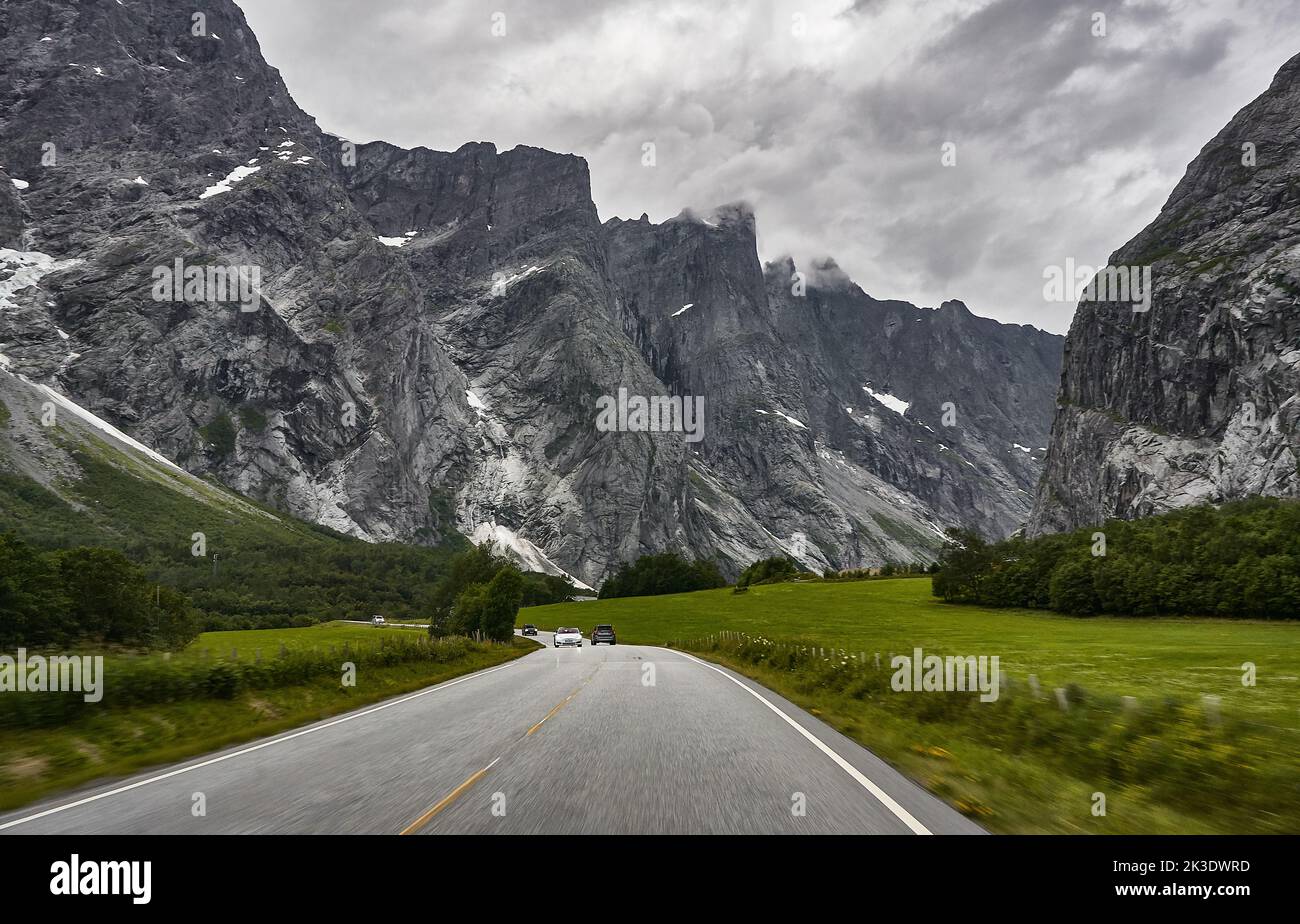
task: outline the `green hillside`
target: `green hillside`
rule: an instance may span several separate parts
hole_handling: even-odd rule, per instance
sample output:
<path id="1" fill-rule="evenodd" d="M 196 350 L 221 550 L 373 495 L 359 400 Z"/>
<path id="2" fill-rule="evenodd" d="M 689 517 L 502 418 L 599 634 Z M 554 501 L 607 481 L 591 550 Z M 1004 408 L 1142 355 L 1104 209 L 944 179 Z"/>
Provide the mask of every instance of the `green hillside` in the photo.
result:
<path id="1" fill-rule="evenodd" d="M 144 567 L 150 579 L 185 592 L 210 629 L 300 625 L 331 618 L 366 618 L 375 613 L 398 617 L 421 616 L 421 602 L 443 570 L 450 555 L 466 544 L 460 537 L 441 548 L 363 542 L 271 510 L 212 483 L 183 472 L 76 412 L 75 405 L 57 403 L 54 426 L 42 426 L 42 416 L 53 401 L 52 394 L 12 374 L 0 373 L 0 529 L 41 550 L 95 545 L 119 550 Z M 195 555 L 195 533 L 202 533 L 203 555 Z"/>

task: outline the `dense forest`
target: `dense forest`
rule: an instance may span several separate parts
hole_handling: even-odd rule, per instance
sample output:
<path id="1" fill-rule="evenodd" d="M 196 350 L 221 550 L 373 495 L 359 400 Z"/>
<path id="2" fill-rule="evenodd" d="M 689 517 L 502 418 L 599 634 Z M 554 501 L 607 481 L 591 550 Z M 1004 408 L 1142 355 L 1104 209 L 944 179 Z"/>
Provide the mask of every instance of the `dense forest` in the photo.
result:
<path id="1" fill-rule="evenodd" d="M 600 587 L 599 599 L 670 594 L 723 587 L 727 584 L 716 563 L 708 560 L 689 561 L 672 552 L 643 555 L 634 563 L 624 564 Z"/>
<path id="2" fill-rule="evenodd" d="M 49 552 L 37 551 L 12 535 L 0 535 L 0 651 L 23 646 L 37 648 L 75 644 L 88 640 L 139 648 L 178 648 L 192 640 L 199 632 L 199 617 L 184 594 L 149 581 L 143 570 L 116 550 L 83 547 Z"/>
<path id="3" fill-rule="evenodd" d="M 1300 501 L 1254 498 L 1217 507 L 1201 506 L 1133 521 L 1112 520 L 1099 527 L 1030 539 L 1018 537 L 990 545 L 967 531 L 952 531 L 953 544 L 943 553 L 940 570 L 933 578 L 933 594 L 948 601 L 988 605 L 1046 608 L 1073 615 L 1113 614 L 1138 616 L 1191 615 L 1245 618 L 1300 618 Z"/>

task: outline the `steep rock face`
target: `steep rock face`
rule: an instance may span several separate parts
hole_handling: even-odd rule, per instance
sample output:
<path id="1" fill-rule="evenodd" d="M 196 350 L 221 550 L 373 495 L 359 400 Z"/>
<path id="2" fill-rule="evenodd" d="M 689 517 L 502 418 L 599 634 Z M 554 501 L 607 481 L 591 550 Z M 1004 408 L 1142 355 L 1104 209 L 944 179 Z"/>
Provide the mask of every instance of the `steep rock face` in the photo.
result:
<path id="1" fill-rule="evenodd" d="M 17 187 L 13 180 L 4 170 L 0 168 L 0 248 L 13 249 L 21 249 L 25 222 L 23 206 Z"/>
<path id="2" fill-rule="evenodd" d="M 728 206 L 705 218 L 688 212 L 657 227 L 645 220 L 607 222 L 617 318 L 660 378 L 678 393 L 703 395 L 707 409 L 707 436 L 690 457 L 696 476 L 716 478 L 768 531 L 767 550 L 791 549 L 795 532 L 806 536 L 805 560 L 823 567 L 927 557 L 937 548 L 942 527 L 958 523 L 1003 536 L 1024 522 L 1050 415 L 1050 389 L 1059 371 L 1060 337 L 973 317 L 957 302 L 936 311 L 872 300 L 828 262 L 797 287 L 794 265 L 786 260 L 760 267 L 754 241 L 754 216 L 743 206 Z M 941 395 L 960 407 L 957 427 L 938 433 Z M 744 543 L 740 535 L 710 537 L 719 548 Z M 928 402 L 926 415 L 920 417 L 907 403 Z"/>
<path id="3" fill-rule="evenodd" d="M 643 220 L 607 222 L 615 318 L 670 393 L 704 401 L 703 439 L 690 447 L 688 462 L 693 493 L 684 515 L 695 543 L 730 561 L 743 562 L 762 555 L 788 553 L 819 569 L 915 558 L 928 559 L 938 545 L 941 528 L 933 514 L 872 473 L 848 467 L 810 422 L 793 348 L 781 340 L 757 255 L 754 216 L 744 205 L 731 205 L 704 217 L 688 212 L 657 226 Z"/>
<path id="4" fill-rule="evenodd" d="M 1060 338 L 1028 326 L 1005 325 L 973 315 L 961 302 L 949 301 L 934 311 L 903 302 L 872 299 L 831 264 L 814 267 L 804 277 L 804 292 L 795 295 L 795 267 L 787 261 L 768 266 L 768 283 L 784 341 L 808 345 L 797 352 L 812 417 L 854 464 L 881 474 L 931 507 L 942 522 L 970 525 L 991 536 L 1005 536 L 1025 523 L 1046 442 L 1052 384 L 1059 374 Z"/>
<path id="5" fill-rule="evenodd" d="M 467 430 L 475 455 L 471 472 L 458 488 L 455 508 L 462 531 L 477 538 L 497 538 L 512 547 L 521 536 L 584 581 L 597 583 L 611 564 L 666 547 L 693 554 L 680 522 L 685 490 L 682 440 L 645 433 L 600 433 L 595 427 L 597 398 L 622 386 L 637 394 L 661 394 L 663 387 L 612 321 L 602 228 L 591 200 L 587 165 L 579 158 L 523 147 L 499 154 L 491 144 L 470 144 L 451 154 L 420 149 L 404 151 L 382 143 L 362 147 L 355 170 L 343 172 L 350 194 L 411 269 L 428 296 L 427 318 L 468 381 L 467 395 L 477 417 Z"/>
<path id="6" fill-rule="evenodd" d="M 439 519 L 428 503 L 428 484 L 464 467 L 462 431 L 473 418 L 456 371 L 413 306 L 422 298 L 408 267 L 380 244 L 323 162 L 337 154 L 264 61 L 239 9 L 226 1 L 206 5 L 206 34 L 194 36 L 192 11 L 163 3 L 46 3 L 30 1 L 0 8 L 0 54 L 8 80 L 0 95 L 0 161 L 23 182 L 22 205 L 29 212 L 28 255 L 10 262 L 36 264 L 42 278 L 12 294 L 0 333 L 16 370 L 50 382 L 182 464 L 301 515 L 370 538 L 435 537 L 455 527 Z M 261 275 L 260 300 L 252 312 L 206 288 L 195 299 L 156 299 L 153 273 L 179 259 L 187 266 L 256 269 Z"/>
<path id="7" fill-rule="evenodd" d="M 1081 301 L 1071 328 L 1047 465 L 1029 528 L 1036 534 L 1097 523 L 1108 517 L 1134 518 L 1202 502 L 1216 502 L 1257 494 L 1292 497 L 1300 493 L 1300 309 L 1300 55 L 1280 69 L 1269 90 L 1245 108 L 1200 152 L 1154 222 L 1110 258 L 1111 266 L 1152 267 L 1153 295 L 1149 312 L 1115 301 Z"/>
<path id="8" fill-rule="evenodd" d="M 190 470 L 304 517 L 362 537 L 436 542 L 453 530 L 502 542 L 533 567 L 566 571 L 594 585 L 620 562 L 659 549 L 720 558 L 730 573 L 762 554 L 796 553 L 811 567 L 849 567 L 932 557 L 944 526 L 961 523 L 1003 535 L 1020 524 L 1048 416 L 1032 396 L 1057 374 L 1060 338 L 973 317 L 955 302 L 935 312 L 871 299 L 827 265 L 801 298 L 787 292 L 791 267 L 758 263 L 754 215 L 741 205 L 661 223 L 598 220 L 583 159 L 522 146 L 505 152 L 477 142 L 450 153 L 347 142 L 318 130 L 263 59 L 240 11 L 228 0 L 208 2 L 204 35 L 193 35 L 193 12 L 159 2 L 73 4 L 28 0 L 0 8 L 0 153 L 0 352 L 6 369 L 55 389 Z M 596 403 L 623 391 L 635 396 L 700 396 L 704 401 L 703 439 L 691 443 L 680 433 L 600 431 Z M 182 260 L 184 268 L 240 268 L 261 278 L 251 310 L 206 288 L 196 297 L 157 297 L 155 275 Z M 935 420 L 940 399 L 956 402 L 959 423 L 950 435 Z M 862 391 L 865 385 L 913 404 L 902 414 Z"/>

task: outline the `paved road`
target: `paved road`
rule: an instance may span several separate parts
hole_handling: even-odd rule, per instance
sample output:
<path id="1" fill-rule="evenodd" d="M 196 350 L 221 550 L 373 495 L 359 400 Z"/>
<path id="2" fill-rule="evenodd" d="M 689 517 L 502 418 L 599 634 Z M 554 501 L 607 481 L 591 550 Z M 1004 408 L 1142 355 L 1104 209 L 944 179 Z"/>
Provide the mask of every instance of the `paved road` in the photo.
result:
<path id="1" fill-rule="evenodd" d="M 589 647 L 538 651 L 515 661 L 290 732 L 0 816 L 0 833 L 732 833 L 980 833 L 981 829 L 848 739 L 770 691 L 723 669 L 678 652 L 644 646 Z M 206 816 L 191 813 L 196 792 L 206 799 Z"/>

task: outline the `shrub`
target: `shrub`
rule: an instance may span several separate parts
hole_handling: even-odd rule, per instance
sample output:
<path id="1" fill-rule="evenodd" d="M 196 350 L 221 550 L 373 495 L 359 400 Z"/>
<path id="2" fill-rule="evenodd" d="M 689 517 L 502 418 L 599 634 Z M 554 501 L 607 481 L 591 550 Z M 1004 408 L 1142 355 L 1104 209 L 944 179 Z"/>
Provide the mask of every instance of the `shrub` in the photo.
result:
<path id="1" fill-rule="evenodd" d="M 750 565 L 742 571 L 737 581 L 737 587 L 747 587 L 751 584 L 776 582 L 788 580 L 801 570 L 797 564 L 785 556 L 777 556 L 759 560 Z"/>
<path id="2" fill-rule="evenodd" d="M 224 458 L 233 453 L 236 447 L 236 429 L 229 415 L 225 413 L 219 413 L 210 423 L 198 429 L 200 433 L 212 449 L 217 458 Z"/>
<path id="3" fill-rule="evenodd" d="M 232 699 L 245 691 L 298 685 L 322 677 L 338 677 L 343 661 L 352 661 L 360 670 L 368 666 L 384 666 L 423 661 L 443 663 L 457 660 L 480 648 L 465 638 L 431 639 L 415 632 L 397 639 L 381 639 L 377 646 L 345 647 L 340 651 L 294 650 L 260 661 L 211 659 L 188 656 L 167 660 L 157 656 L 109 656 L 105 658 L 102 703 L 88 704 L 79 692 L 0 696 L 0 727 L 37 727 L 70 723 L 101 708 L 117 708 L 196 699 Z"/>

